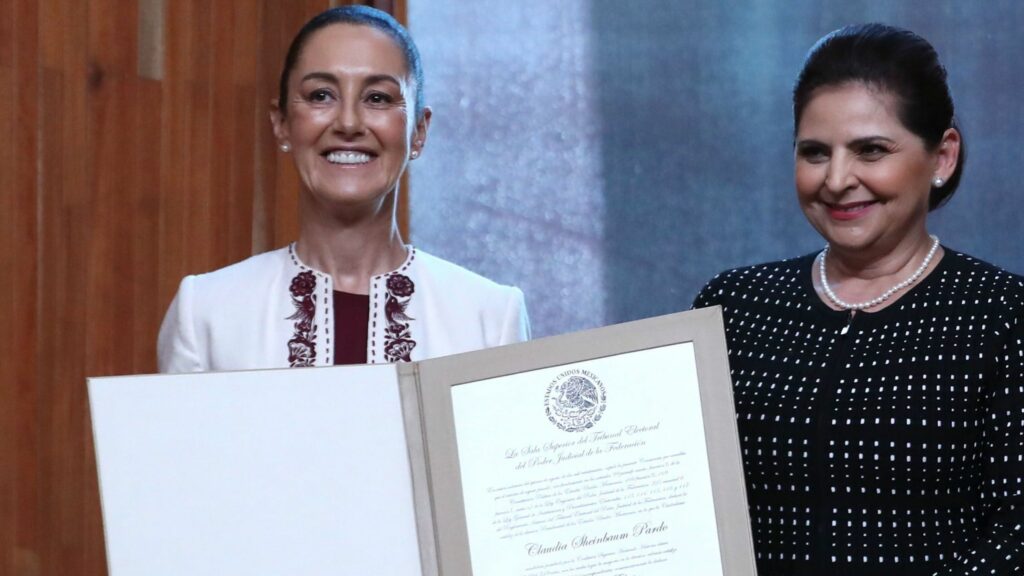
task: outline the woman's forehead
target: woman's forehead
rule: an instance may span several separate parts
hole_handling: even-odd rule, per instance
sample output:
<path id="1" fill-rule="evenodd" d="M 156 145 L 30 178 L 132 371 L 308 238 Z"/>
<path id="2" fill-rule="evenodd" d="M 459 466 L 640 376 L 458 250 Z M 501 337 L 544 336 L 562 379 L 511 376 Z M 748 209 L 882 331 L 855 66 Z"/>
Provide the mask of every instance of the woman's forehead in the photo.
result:
<path id="1" fill-rule="evenodd" d="M 300 78 L 306 73 L 313 71 L 367 75 L 388 74 L 404 80 L 408 70 L 404 53 L 392 37 L 385 32 L 369 26 L 344 23 L 339 23 L 327 26 L 311 35 L 305 44 L 296 63 L 296 70 Z"/>
<path id="2" fill-rule="evenodd" d="M 840 85 L 826 86 L 816 89 L 801 116 L 798 132 L 813 131 L 838 127 L 854 130 L 858 129 L 871 130 L 885 129 L 902 131 L 903 127 L 898 114 L 898 100 L 889 93 L 861 83 L 846 83 Z"/>

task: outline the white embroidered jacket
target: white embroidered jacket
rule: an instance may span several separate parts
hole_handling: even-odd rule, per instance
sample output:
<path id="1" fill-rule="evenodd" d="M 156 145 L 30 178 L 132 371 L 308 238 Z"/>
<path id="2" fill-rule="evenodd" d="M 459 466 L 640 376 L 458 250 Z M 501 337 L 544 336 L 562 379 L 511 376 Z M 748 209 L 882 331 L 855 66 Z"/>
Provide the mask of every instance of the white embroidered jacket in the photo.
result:
<path id="1" fill-rule="evenodd" d="M 293 244 L 206 274 L 185 277 L 162 323 L 158 343 L 159 372 L 189 372 L 333 365 L 333 290 L 331 277 L 302 264 L 295 253 Z M 367 355 L 368 363 L 419 360 L 528 340 L 529 326 L 522 292 L 518 288 L 500 285 L 458 266 L 410 247 L 406 261 L 396 270 L 371 279 Z"/>

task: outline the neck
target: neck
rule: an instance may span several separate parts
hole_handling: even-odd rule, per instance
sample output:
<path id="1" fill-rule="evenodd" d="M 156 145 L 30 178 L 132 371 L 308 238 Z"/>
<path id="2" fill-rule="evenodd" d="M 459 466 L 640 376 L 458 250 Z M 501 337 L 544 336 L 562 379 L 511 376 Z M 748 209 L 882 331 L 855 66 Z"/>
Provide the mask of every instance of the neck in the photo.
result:
<path id="1" fill-rule="evenodd" d="M 329 213 L 320 206 L 307 201 L 300 205 L 301 226 L 296 248 L 299 258 L 308 265 L 331 276 L 335 289 L 356 294 L 368 294 L 371 277 L 391 271 L 400 266 L 407 256 L 407 250 L 396 223 L 392 193 L 380 206 L 359 215 Z"/>
<path id="2" fill-rule="evenodd" d="M 882 257 L 866 258 L 864 250 L 850 251 L 829 249 L 820 256 L 812 276 L 816 291 L 829 306 L 838 309 L 849 308 L 871 310 L 880 310 L 900 298 L 906 291 L 933 270 L 943 255 L 935 241 L 925 232 L 922 237 L 909 238 Z M 823 262 L 827 275 L 827 286 L 821 268 Z M 841 300 L 844 304 L 837 303 L 834 298 Z M 932 251 L 934 245 L 937 251 Z"/>
<path id="3" fill-rule="evenodd" d="M 872 254 L 870 250 L 857 249 L 849 250 L 836 246 L 829 246 L 827 266 L 830 282 L 836 283 L 849 280 L 872 281 L 912 273 L 925 257 L 933 242 L 926 230 L 922 229 L 919 233 L 905 238 L 893 248 L 880 255 Z"/>

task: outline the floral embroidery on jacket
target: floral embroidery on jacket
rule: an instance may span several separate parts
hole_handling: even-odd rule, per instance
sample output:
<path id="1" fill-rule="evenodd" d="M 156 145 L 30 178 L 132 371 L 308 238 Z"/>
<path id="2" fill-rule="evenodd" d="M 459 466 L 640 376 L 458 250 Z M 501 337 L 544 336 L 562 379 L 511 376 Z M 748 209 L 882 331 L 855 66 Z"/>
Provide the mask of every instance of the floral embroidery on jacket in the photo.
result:
<path id="1" fill-rule="evenodd" d="M 292 279 L 290 290 L 293 302 L 297 311 L 286 319 L 295 321 L 295 331 L 292 339 L 288 341 L 289 356 L 288 360 L 291 367 L 313 366 L 316 359 L 316 332 L 314 323 L 315 307 L 315 301 L 313 295 L 316 285 L 316 279 L 314 273 L 308 270 L 300 273 Z"/>
<path id="2" fill-rule="evenodd" d="M 386 362 L 411 361 L 411 352 L 416 347 L 416 343 L 410 336 L 410 323 L 413 319 L 406 314 L 406 309 L 415 290 L 415 286 L 412 280 L 406 276 L 397 273 L 389 276 L 386 283 L 387 295 L 384 309 L 387 326 L 385 332 L 384 354 Z"/>

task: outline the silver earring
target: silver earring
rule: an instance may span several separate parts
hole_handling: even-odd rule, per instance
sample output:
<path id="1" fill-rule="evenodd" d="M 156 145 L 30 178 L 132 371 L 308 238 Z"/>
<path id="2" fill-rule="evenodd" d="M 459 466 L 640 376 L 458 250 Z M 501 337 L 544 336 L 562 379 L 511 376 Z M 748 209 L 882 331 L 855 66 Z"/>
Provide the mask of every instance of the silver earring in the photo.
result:
<path id="1" fill-rule="evenodd" d="M 412 159 L 414 159 L 418 158 L 419 154 L 419 151 L 415 150 L 413 150 L 410 155 Z"/>
<path id="2" fill-rule="evenodd" d="M 282 143 L 280 146 L 280 150 L 285 153 L 289 152 L 291 149 L 290 145 L 286 143 Z"/>
<path id="3" fill-rule="evenodd" d="M 932 186 L 935 188 L 940 188 L 945 184 L 945 180 L 943 178 L 936 176 L 932 181 Z"/>

